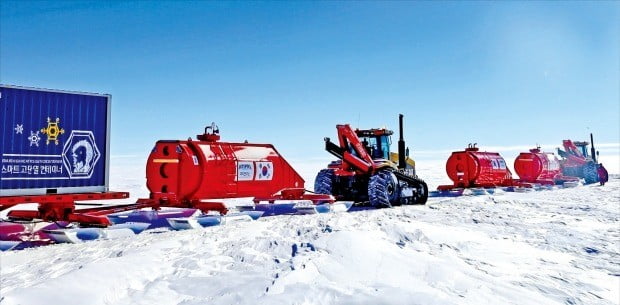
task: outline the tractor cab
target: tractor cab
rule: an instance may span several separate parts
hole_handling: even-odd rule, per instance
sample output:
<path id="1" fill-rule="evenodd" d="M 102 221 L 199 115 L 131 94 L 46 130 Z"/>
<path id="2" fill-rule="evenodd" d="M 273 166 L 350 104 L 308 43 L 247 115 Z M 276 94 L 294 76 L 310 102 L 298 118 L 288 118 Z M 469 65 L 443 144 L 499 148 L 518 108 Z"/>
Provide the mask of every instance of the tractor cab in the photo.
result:
<path id="1" fill-rule="evenodd" d="M 374 159 L 383 159 L 390 160 L 390 154 L 391 136 L 393 133 L 393 131 L 383 128 L 379 129 L 374 129 L 364 130 L 356 129 L 355 131 L 356 135 L 360 138 L 362 144 L 370 156 Z"/>
<path id="2" fill-rule="evenodd" d="M 592 161 L 596 162 L 597 157 L 593 154 L 599 155 L 593 148 L 589 150 L 588 146 L 591 144 L 586 141 L 578 141 L 564 140 L 563 145 L 565 150 L 558 148 L 557 150 L 559 155 L 564 158 L 571 158 L 568 156 L 572 156 L 574 158 L 582 159 L 585 161 Z"/>
<path id="3" fill-rule="evenodd" d="M 564 150 L 557 148 L 558 154 L 563 158 L 560 161 L 563 175 L 574 177 L 584 178 L 586 184 L 598 182 L 604 184 L 608 178 L 607 170 L 599 163 L 597 161 L 599 154 L 594 147 L 593 135 L 590 133 L 590 142 L 584 141 L 579 141 L 563 140 L 563 144 Z M 591 145 L 589 150 L 587 147 Z"/>
<path id="4" fill-rule="evenodd" d="M 573 143 L 581 153 L 582 156 L 586 158 L 591 158 L 588 153 L 588 148 L 589 142 L 583 141 L 574 141 Z"/>

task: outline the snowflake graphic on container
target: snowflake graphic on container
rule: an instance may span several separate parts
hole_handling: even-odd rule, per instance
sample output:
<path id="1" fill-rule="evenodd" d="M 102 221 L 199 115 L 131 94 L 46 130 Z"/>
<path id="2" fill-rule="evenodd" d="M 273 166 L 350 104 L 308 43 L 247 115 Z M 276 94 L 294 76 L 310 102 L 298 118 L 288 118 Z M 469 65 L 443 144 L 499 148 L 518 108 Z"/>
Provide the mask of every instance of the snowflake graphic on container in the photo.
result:
<path id="1" fill-rule="evenodd" d="M 14 129 L 16 132 L 16 134 L 23 134 L 23 129 L 24 131 L 23 124 L 16 124 L 16 127 Z"/>
<path id="2" fill-rule="evenodd" d="M 47 119 L 47 127 L 45 127 L 40 130 L 42 133 L 47 135 L 46 145 L 53 141 L 57 146 L 59 144 L 59 140 L 58 138 L 60 135 L 65 133 L 65 130 L 59 126 L 60 120 L 60 118 L 56 118 L 55 121 L 51 120 L 50 116 Z"/>
<path id="3" fill-rule="evenodd" d="M 39 142 L 41 139 L 39 135 L 39 131 L 36 131 L 36 133 L 32 131 L 31 130 L 31 135 L 27 138 L 30 142 L 30 146 L 36 145 L 37 147 L 39 146 Z"/>

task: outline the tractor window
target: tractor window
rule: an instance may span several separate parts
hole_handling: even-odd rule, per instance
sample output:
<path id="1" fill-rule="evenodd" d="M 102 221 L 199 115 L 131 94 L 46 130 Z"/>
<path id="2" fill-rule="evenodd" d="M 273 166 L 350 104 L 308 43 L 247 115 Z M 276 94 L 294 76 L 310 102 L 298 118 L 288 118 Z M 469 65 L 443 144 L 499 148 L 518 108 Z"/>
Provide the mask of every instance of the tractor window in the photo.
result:
<path id="1" fill-rule="evenodd" d="M 582 155 L 587 158 L 588 157 L 588 153 L 587 146 L 585 145 L 581 146 L 578 147 L 582 150 L 581 151 Z"/>
<path id="2" fill-rule="evenodd" d="M 380 136 L 381 146 L 381 150 L 383 155 L 382 158 L 387 159 L 389 160 L 390 148 L 391 140 L 390 142 L 390 137 L 386 136 L 382 136 L 381 138 Z"/>
<path id="3" fill-rule="evenodd" d="M 374 159 L 381 158 L 381 152 L 377 144 L 377 139 L 374 137 L 369 137 L 368 140 L 368 152 L 371 156 Z"/>

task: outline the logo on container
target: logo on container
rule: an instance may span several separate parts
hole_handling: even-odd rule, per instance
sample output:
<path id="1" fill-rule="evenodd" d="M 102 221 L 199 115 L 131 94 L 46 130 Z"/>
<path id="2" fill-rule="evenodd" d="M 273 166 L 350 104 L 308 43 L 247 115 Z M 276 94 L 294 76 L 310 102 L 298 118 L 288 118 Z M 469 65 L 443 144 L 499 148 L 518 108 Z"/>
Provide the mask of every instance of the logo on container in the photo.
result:
<path id="1" fill-rule="evenodd" d="M 101 155 L 98 149 L 92 131 L 87 131 L 73 130 L 63 149 L 62 157 L 64 166 L 67 168 L 70 178 L 85 179 L 91 178 L 94 169 Z"/>

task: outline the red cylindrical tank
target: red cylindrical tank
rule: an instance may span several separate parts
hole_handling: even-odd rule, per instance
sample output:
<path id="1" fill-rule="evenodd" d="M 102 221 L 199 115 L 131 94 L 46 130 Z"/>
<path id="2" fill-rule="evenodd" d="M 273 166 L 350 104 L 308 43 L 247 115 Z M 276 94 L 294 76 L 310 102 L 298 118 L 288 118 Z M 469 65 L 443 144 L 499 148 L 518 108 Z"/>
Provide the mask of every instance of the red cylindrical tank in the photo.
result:
<path id="1" fill-rule="evenodd" d="M 558 160 L 554 154 L 541 152 L 539 148 L 532 149 L 528 152 L 523 152 L 515 159 L 514 166 L 515 171 L 523 182 L 536 183 L 554 184 L 557 176 L 562 174 L 561 173 L 560 165 Z"/>
<path id="2" fill-rule="evenodd" d="M 148 159 L 146 171 L 148 188 L 151 193 L 151 198 L 165 198 L 172 202 L 182 202 L 196 200 L 241 197 L 267 197 L 284 188 L 304 188 L 304 180 L 277 151 L 271 144 L 231 143 L 217 141 L 219 136 L 210 135 L 194 140 L 158 141 Z"/>
<path id="3" fill-rule="evenodd" d="M 506 164 L 505 160 L 498 153 L 490 152 L 481 152 L 475 147 L 471 146 L 464 151 L 453 152 L 446 164 L 446 171 L 449 177 L 454 183 L 454 187 L 491 187 L 511 185 L 512 181 L 512 175 Z"/>

